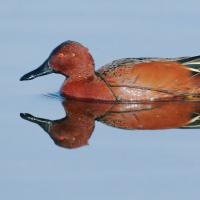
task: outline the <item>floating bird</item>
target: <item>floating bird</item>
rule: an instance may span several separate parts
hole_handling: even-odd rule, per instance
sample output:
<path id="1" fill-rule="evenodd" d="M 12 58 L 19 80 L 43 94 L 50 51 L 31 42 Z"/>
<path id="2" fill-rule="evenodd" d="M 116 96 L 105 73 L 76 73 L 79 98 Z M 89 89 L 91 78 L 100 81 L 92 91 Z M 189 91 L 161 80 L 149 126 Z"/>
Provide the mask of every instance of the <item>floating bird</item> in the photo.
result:
<path id="1" fill-rule="evenodd" d="M 77 42 L 71 41 L 67 41 L 55 48 L 45 62 L 38 68 L 28 73 L 21 77 L 21 81 L 33 79 L 37 77 L 52 73 L 58 73 L 63 74 L 66 78 L 60 90 L 61 95 L 69 98 L 87 101 L 116 102 L 168 101 L 171 100 L 200 100 L 200 56 L 191 57 L 169 58 L 127 58 L 113 61 L 112 63 L 105 65 L 96 71 L 94 61 L 87 48 Z"/>

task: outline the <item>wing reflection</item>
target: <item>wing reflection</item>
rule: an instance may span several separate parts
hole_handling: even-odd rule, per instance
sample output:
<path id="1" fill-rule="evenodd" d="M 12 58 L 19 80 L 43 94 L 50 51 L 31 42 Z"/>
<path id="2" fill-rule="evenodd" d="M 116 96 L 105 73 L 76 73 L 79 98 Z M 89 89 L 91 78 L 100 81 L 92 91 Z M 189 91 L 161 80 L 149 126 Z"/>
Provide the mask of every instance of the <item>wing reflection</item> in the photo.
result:
<path id="1" fill-rule="evenodd" d="M 75 148 L 83 146 L 87 144 L 90 137 L 91 136 L 95 126 L 95 120 L 97 120 L 111 126 L 119 128 L 128 129 L 154 130 L 159 129 L 182 128 L 200 128 L 200 102 L 158 102 L 146 103 L 116 104 L 109 104 L 85 102 L 70 100 L 66 100 L 62 103 L 66 113 L 66 118 L 55 120 L 51 120 L 35 117 L 26 113 L 19 114 L 22 118 L 35 123 L 42 127 L 45 130 L 58 146 L 69 148 Z"/>

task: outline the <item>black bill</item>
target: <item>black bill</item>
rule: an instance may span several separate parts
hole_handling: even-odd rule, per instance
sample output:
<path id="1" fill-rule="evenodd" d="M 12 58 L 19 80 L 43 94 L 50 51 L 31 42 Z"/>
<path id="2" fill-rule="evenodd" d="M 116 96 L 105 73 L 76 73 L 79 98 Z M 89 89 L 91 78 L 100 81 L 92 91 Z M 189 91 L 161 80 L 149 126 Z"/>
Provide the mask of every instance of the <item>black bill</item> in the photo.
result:
<path id="1" fill-rule="evenodd" d="M 20 78 L 20 81 L 29 80 L 33 79 L 37 77 L 49 74 L 54 72 L 53 68 L 49 66 L 48 62 L 48 58 L 41 66 L 34 70 L 26 74 Z"/>

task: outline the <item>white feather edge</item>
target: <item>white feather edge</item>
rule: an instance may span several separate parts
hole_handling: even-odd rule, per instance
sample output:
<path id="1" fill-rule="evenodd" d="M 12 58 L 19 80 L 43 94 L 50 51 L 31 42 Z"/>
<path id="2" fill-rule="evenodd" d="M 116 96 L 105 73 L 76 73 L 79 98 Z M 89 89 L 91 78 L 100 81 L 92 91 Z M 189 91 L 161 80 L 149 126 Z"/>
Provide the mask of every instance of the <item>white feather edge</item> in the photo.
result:
<path id="1" fill-rule="evenodd" d="M 182 64 L 185 65 L 186 69 L 190 70 L 190 71 L 194 71 L 194 72 L 200 73 L 200 68 L 197 68 L 195 69 L 195 68 L 193 68 L 186 65 L 190 64 L 190 65 L 192 64 L 192 65 L 196 65 L 196 63 L 194 64 L 193 63 L 188 63 L 188 64 L 187 63 Z M 200 65 L 200 62 L 199 65 Z M 197 65 L 198 65 L 198 64 Z"/>
<path id="2" fill-rule="evenodd" d="M 182 127 L 184 128 L 185 127 L 189 128 L 196 127 L 200 127 L 200 124 L 195 126 L 190 126 L 189 124 L 191 124 L 195 122 L 196 121 L 200 120 L 200 115 L 197 116 L 193 118 L 188 122 L 188 125 Z"/>

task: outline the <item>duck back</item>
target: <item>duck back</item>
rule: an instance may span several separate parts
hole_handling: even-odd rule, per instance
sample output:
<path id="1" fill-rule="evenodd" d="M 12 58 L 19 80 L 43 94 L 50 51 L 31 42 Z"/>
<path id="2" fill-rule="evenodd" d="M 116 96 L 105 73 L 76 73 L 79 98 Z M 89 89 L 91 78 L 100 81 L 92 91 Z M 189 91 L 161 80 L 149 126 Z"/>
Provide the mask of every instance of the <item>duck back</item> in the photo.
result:
<path id="1" fill-rule="evenodd" d="M 198 97 L 200 94 L 199 85 L 200 87 L 200 77 L 199 72 L 197 67 L 195 67 L 195 70 L 189 66 L 183 64 L 182 59 L 186 60 L 187 58 L 168 59 L 148 58 L 132 59 L 123 59 L 115 61 L 112 63 L 104 66 L 97 72 L 106 83 L 115 96 L 118 101 L 157 101 L 177 99 L 185 99 L 194 97 Z"/>

